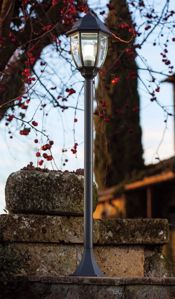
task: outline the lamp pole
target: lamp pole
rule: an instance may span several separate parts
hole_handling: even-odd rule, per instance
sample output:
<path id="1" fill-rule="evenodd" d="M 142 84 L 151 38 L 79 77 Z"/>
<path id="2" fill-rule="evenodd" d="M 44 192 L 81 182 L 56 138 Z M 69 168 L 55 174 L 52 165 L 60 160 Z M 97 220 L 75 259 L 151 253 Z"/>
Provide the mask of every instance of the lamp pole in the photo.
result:
<path id="1" fill-rule="evenodd" d="M 75 64 L 85 79 L 84 88 L 85 101 L 84 102 L 84 175 L 84 249 L 82 259 L 77 269 L 73 274 L 75 276 L 103 276 L 103 275 L 96 262 L 93 252 L 93 79 L 97 74 L 104 62 L 107 54 L 108 44 L 108 37 L 111 33 L 107 27 L 102 23 L 94 13 L 90 11 L 81 19 L 76 22 L 67 34 L 70 38 L 71 44 L 71 51 Z"/>
<path id="2" fill-rule="evenodd" d="M 91 78 L 87 78 L 85 79 L 84 92 L 85 97 L 84 100 L 84 141 L 85 139 L 84 146 L 84 231 L 85 229 L 84 242 L 85 250 L 88 249 L 92 250 L 93 244 L 92 240 L 93 240 L 92 234 L 93 228 L 93 221 L 92 217 L 93 209 L 93 79 Z"/>
<path id="3" fill-rule="evenodd" d="M 84 140 L 85 138 L 84 147 L 84 249 L 83 256 L 81 262 L 79 266 L 73 275 L 78 276 L 103 276 L 103 274 L 99 268 L 96 262 L 93 252 L 93 77 L 87 76 L 89 77 L 85 77 L 84 90 Z"/>

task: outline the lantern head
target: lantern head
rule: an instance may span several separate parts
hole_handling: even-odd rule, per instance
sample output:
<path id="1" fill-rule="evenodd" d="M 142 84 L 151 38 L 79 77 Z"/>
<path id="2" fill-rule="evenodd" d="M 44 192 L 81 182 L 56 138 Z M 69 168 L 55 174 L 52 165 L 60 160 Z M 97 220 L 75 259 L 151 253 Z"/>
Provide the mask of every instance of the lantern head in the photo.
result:
<path id="1" fill-rule="evenodd" d="M 108 37 L 111 33 L 109 30 L 93 12 L 89 12 L 80 20 L 75 23 L 72 28 L 67 34 L 70 38 L 71 48 L 71 52 L 76 66 L 84 77 L 94 77 L 97 73 L 104 63 L 107 54 L 108 46 Z"/>

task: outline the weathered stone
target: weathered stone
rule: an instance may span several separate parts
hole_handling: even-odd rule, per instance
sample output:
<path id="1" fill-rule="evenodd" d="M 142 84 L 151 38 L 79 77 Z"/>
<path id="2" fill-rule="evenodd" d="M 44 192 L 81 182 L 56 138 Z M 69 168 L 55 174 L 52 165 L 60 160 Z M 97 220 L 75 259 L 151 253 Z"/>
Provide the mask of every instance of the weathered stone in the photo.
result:
<path id="1" fill-rule="evenodd" d="M 68 275 L 73 273 L 76 267 L 77 263 L 77 250 L 76 246 L 62 246 L 64 245 L 59 246 L 54 244 L 50 245 L 51 244 L 45 244 L 17 243 L 14 244 L 11 243 L 3 245 L 0 245 L 0 253 L 3 248 L 4 259 L 2 264 L 0 268 L 0 276 L 3 274 L 8 277 L 10 273 L 7 271 L 12 269 L 6 269 L 6 266 L 13 257 L 14 265 L 15 267 L 12 274 L 28 276 L 33 275 Z M 20 260 L 20 265 L 15 263 L 15 256 L 18 263 Z M 5 271 L 1 270 L 5 269 Z"/>
<path id="2" fill-rule="evenodd" d="M 50 214 L 77 214 L 75 213 L 82 214 L 83 212 L 83 176 L 74 173 L 57 171 L 21 170 L 10 175 L 7 181 L 5 190 L 6 200 L 6 208 L 9 212 L 14 213 L 32 213 L 43 214 L 41 213 Z M 94 195 L 95 193 L 95 188 L 94 190 Z M 94 196 L 94 201 L 95 199 L 95 194 Z"/>
<path id="3" fill-rule="evenodd" d="M 102 247 L 104 246 L 98 247 L 99 246 L 95 247 L 95 253 L 97 260 L 98 263 L 105 276 L 114 277 L 144 277 L 144 249 L 138 246 L 131 246 L 127 247 L 121 246 L 114 247 L 110 246 Z"/>
<path id="4" fill-rule="evenodd" d="M 7 215 L 0 215 L 0 249 L 6 246 L 17 253 L 18 261 L 21 254 L 21 260 L 27 261 L 23 257 L 29 257 L 30 262 L 22 266 L 22 273 L 29 275 L 38 273 L 42 275 L 49 273 L 60 275 L 72 274 L 81 258 L 83 247 L 83 217 L 35 215 L 11 214 Z M 103 272 L 109 276 L 142 276 L 155 276 L 155 271 L 157 276 L 166 276 L 170 275 L 168 270 L 162 260 L 161 244 L 167 242 L 167 220 L 137 219 L 117 219 L 108 221 L 95 221 L 94 230 L 94 236 L 95 252 L 97 260 Z"/>
<path id="5" fill-rule="evenodd" d="M 81 259 L 82 254 L 83 250 L 83 246 L 77 245 L 76 244 L 72 245 L 45 244 L 37 243 L 39 244 L 25 243 L 10 243 L 8 244 L 3 244 L 3 248 L 7 248 L 7 255 L 3 258 L 9 260 L 8 253 L 12 247 L 18 258 L 21 254 L 21 269 L 17 268 L 17 273 L 22 274 L 27 276 L 34 275 L 69 275 L 73 273 L 77 267 Z M 110 277 L 114 276 L 121 277 L 144 277 L 144 249 L 137 246 L 132 246 L 128 248 L 120 246 L 116 247 L 108 246 L 95 246 L 94 251 L 97 261 L 101 269 L 105 274 L 105 275 Z M 0 243 L 0 251 L 2 245 Z"/>
<path id="6" fill-rule="evenodd" d="M 0 215 L 0 240 L 5 241 L 35 242 L 68 243 L 83 243 L 83 217 L 54 216 L 40 215 L 32 215 L 10 214 L 8 215 Z M 161 219 L 113 219 L 115 220 L 103 221 L 95 221 L 94 226 L 94 243 L 102 245 L 135 244 L 143 244 L 150 245 L 163 244 L 168 242 L 168 221 Z"/>
<path id="7" fill-rule="evenodd" d="M 147 247 L 145 248 L 145 252 L 144 275 L 146 277 L 167 277 L 174 276 L 172 270 L 170 266 L 169 268 L 169 263 L 166 256 L 163 254 L 163 250 L 158 245 L 157 249 L 156 247 L 152 248 Z"/>
<path id="8" fill-rule="evenodd" d="M 72 243 L 83 243 L 83 217 L 59 216 L 35 215 L 11 214 L 5 215 L 0 215 L 0 242 L 16 242 L 45 243 L 63 243 L 67 244 Z"/>
<path id="9" fill-rule="evenodd" d="M 169 227 L 167 219 L 112 219 L 114 220 L 109 220 L 97 221 L 95 226 L 99 226 L 96 232 L 99 234 L 97 239 L 100 244 L 144 244 L 148 245 L 163 244 L 168 243 L 169 235 Z"/>
<path id="10" fill-rule="evenodd" d="M 5 285 L 0 277 L 0 298 L 3 299 L 32 299 L 72 299 L 175 299 L 175 278 L 169 279 L 163 279 L 127 278 L 123 279 L 115 278 L 71 277 L 31 277 L 27 279 L 24 277 L 17 277 L 12 280 L 6 281 Z"/>
<path id="11" fill-rule="evenodd" d="M 125 290 L 125 298 L 128 299 L 172 299 L 175 297 L 170 296 L 170 292 L 172 288 L 172 287 L 170 288 L 163 287 L 151 285 L 142 286 L 144 285 L 141 286 L 127 286 Z M 175 287 L 173 287 L 173 293 L 175 294 Z"/>

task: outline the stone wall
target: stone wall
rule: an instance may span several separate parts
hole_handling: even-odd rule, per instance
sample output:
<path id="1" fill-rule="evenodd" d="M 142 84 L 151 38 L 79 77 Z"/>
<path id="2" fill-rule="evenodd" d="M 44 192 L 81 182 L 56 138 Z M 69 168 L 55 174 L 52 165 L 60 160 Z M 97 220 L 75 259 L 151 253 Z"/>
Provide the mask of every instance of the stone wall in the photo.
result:
<path id="1" fill-rule="evenodd" d="M 0 299 L 66 299 L 175 299 L 175 278 L 106 278 L 60 277 L 55 278 L 51 277 L 29 277 L 28 279 L 24 278 L 17 278 L 10 281 L 4 286 L 0 278 Z"/>
<path id="2" fill-rule="evenodd" d="M 7 253 L 12 251 L 16 252 L 17 256 L 21 255 L 23 261 L 19 273 L 27 275 L 45 275 L 49 274 L 58 275 L 68 275 L 74 272 L 81 258 L 83 247 L 83 217 L 62 216 L 26 215 L 14 214 L 12 215 L 0 215 L 0 248 L 8 248 Z M 145 219 L 139 220 L 116 220 L 108 221 L 96 221 L 94 228 L 94 249 L 97 260 L 104 274 L 108 276 L 129 277 L 138 276 L 142 277 L 147 276 L 160 276 L 167 275 L 166 262 L 162 259 L 161 246 L 168 241 L 168 235 L 167 222 L 164 220 L 149 220 Z M 154 260 L 156 264 L 153 266 Z"/>
<path id="3" fill-rule="evenodd" d="M 69 275 L 73 273 L 81 259 L 83 248 L 83 177 L 74 173 L 49 171 L 30 170 L 24 170 L 11 174 L 7 181 L 6 190 L 6 203 L 9 214 L 5 215 L 0 215 L 0 249 L 5 252 L 6 260 L 10 259 L 9 255 L 17 256 L 20 261 L 17 265 L 16 274 L 28 275 Z M 94 226 L 94 250 L 98 264 L 106 276 L 113 277 L 133 277 L 170 276 L 162 252 L 162 246 L 168 242 L 168 221 L 160 219 L 112 219 L 114 220 L 95 221 Z M 94 186 L 94 203 L 95 201 L 95 188 Z"/>
<path id="4" fill-rule="evenodd" d="M 169 286 L 161 285 L 160 280 L 171 275 L 167 261 L 163 254 L 163 246 L 168 243 L 168 221 L 164 219 L 114 219 L 94 222 L 94 252 L 98 263 L 106 278 L 94 280 L 88 279 L 68 278 L 75 270 L 80 262 L 83 250 L 83 177 L 77 173 L 31 170 L 22 170 L 9 176 L 6 187 L 6 203 L 9 214 L 0 215 L 0 273 L 1 281 L 6 282 L 0 286 L 0 298 L 46 298 L 75 299 L 94 298 L 143 299 L 139 295 L 144 284 L 145 292 L 145 299 L 175 298 L 174 297 L 149 297 L 150 292 L 163 294 L 169 292 Z M 96 191 L 94 185 L 94 206 L 96 201 Z M 152 281 L 159 281 L 153 288 Z M 141 279 L 133 283 L 133 277 Z M 112 278 L 121 276 L 123 280 Z M 81 294 L 87 288 L 87 293 Z"/>

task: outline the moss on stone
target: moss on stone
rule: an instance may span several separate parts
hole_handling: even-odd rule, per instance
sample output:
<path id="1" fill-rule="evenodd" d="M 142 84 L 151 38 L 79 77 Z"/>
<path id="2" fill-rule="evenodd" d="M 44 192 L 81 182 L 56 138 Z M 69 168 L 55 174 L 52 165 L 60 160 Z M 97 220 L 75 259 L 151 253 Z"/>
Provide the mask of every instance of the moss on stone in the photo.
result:
<path id="1" fill-rule="evenodd" d="M 11 174 L 8 179 L 6 185 L 5 191 L 6 199 L 6 207 L 9 212 L 14 213 L 36 213 L 40 214 L 44 213 L 51 214 L 79 214 L 83 215 L 84 199 L 83 197 L 84 193 L 84 176 L 74 173 L 70 172 L 52 171 L 47 171 L 43 172 L 36 169 L 31 170 L 22 170 Z M 94 184 L 94 207 L 97 201 L 97 192 Z"/>

